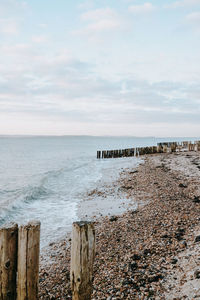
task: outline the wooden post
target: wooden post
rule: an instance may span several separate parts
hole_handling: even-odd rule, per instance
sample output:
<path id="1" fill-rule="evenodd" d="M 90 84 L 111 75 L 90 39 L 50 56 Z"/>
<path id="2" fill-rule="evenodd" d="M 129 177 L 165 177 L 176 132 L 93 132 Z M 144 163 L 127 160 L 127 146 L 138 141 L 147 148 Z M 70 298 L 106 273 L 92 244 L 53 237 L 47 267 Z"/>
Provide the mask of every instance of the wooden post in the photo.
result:
<path id="1" fill-rule="evenodd" d="M 168 149 L 167 145 L 164 145 L 163 148 L 163 153 L 167 153 L 167 149 Z"/>
<path id="2" fill-rule="evenodd" d="M 152 149 L 153 153 L 153 154 L 157 153 L 157 147 L 155 146 L 153 146 L 153 151 Z"/>
<path id="3" fill-rule="evenodd" d="M 18 240 L 18 268 L 17 289 L 17 300 L 34 300 L 38 299 L 39 270 L 39 263 L 40 229 L 40 223 L 35 221 L 29 223 L 29 224 L 25 226 L 21 226 L 19 229 Z"/>
<path id="4" fill-rule="evenodd" d="M 171 152 L 176 152 L 177 145 L 174 143 L 172 144 L 171 145 Z"/>
<path id="5" fill-rule="evenodd" d="M 95 234 L 94 223 L 90 222 L 73 222 L 72 236 L 71 259 L 71 267 L 70 274 L 72 294 L 72 300 L 90 300 L 92 292 L 93 270 L 93 265 L 95 254 Z"/>
<path id="6" fill-rule="evenodd" d="M 135 155 L 137 158 L 138 154 L 138 148 L 136 146 L 135 151 L 136 149 L 136 155 Z"/>
<path id="7" fill-rule="evenodd" d="M 115 155 L 116 158 L 120 157 L 119 156 L 119 150 L 116 150 Z"/>
<path id="8" fill-rule="evenodd" d="M 157 147 L 157 152 L 159 153 L 163 153 L 163 147 L 159 144 Z"/>
<path id="9" fill-rule="evenodd" d="M 0 228 L 0 299 L 3 300 L 15 300 L 16 298 L 16 285 L 17 263 L 17 246 L 18 232 L 18 228 L 17 224 L 10 223 L 7 226 Z"/>

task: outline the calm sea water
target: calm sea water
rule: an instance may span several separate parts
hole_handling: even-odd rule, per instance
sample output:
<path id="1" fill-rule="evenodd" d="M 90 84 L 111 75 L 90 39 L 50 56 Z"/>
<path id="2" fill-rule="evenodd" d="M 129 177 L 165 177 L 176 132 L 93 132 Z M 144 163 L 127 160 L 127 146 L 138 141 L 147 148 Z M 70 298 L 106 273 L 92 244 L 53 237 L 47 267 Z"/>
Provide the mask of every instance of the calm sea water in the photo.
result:
<path id="1" fill-rule="evenodd" d="M 183 140 L 183 138 L 179 139 L 132 138 L 128 137 L 90 137 L 66 136 L 64 137 L 0 137 L 0 225 L 12 221 L 20 223 L 24 223 L 34 219 L 40 220 L 42 225 L 42 245 L 63 236 L 70 227 L 73 221 L 77 219 L 76 211 L 77 205 L 83 198 L 87 191 L 89 191 L 108 181 L 113 181 L 118 177 L 122 168 L 137 165 L 137 158 L 126 158 L 103 160 L 96 160 L 96 150 L 103 150 L 155 145 L 158 141 Z"/>

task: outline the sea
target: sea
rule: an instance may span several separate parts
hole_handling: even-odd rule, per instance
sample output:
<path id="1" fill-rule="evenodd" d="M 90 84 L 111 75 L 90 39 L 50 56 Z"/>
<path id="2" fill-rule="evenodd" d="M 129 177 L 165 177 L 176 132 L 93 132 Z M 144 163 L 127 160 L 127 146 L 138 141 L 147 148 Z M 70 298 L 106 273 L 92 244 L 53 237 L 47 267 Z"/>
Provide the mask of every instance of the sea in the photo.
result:
<path id="1" fill-rule="evenodd" d="M 155 146 L 158 142 L 171 141 L 195 140 L 198 138 L 159 138 L 149 137 L 145 138 L 135 137 L 109 137 L 75 136 L 0 136 L 0 227 L 10 222 L 15 222 L 19 224 L 25 224 L 32 220 L 39 220 L 41 223 L 41 242 L 42 246 L 46 246 L 50 242 L 54 241 L 63 237 L 70 229 L 73 222 L 78 220 L 77 208 L 79 204 L 90 191 L 109 182 L 111 184 L 118 178 L 121 171 L 125 168 L 133 167 L 138 165 L 139 161 L 137 157 L 110 159 L 96 159 L 97 150 L 110 150 L 148 146 Z"/>

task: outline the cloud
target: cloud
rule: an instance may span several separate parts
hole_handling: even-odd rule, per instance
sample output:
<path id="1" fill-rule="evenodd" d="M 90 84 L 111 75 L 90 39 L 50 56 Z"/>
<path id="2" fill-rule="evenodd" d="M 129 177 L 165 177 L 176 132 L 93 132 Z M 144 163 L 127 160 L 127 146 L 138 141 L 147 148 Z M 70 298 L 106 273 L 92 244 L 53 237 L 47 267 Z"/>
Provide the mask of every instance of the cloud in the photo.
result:
<path id="1" fill-rule="evenodd" d="M 153 6 L 153 4 L 149 2 L 147 2 L 142 5 L 133 5 L 128 7 L 130 8 L 128 8 L 131 13 L 138 14 L 146 14 L 151 13 L 155 10 L 155 6 Z"/>
<path id="2" fill-rule="evenodd" d="M 19 26 L 17 22 L 15 20 L 11 19 L 2 19 L 4 18 L 0 19 L 0 33 L 12 35 L 16 35 L 19 31 Z"/>
<path id="3" fill-rule="evenodd" d="M 72 55 L 67 48 L 69 44 L 73 48 L 74 40 L 65 43 L 63 38 L 63 50 L 58 50 L 62 44 L 56 45 L 56 41 L 46 40 L 49 36 L 53 39 L 53 34 L 39 30 L 38 25 L 45 21 L 36 19 L 34 23 L 36 30 L 26 32 L 26 35 L 20 34 L 17 44 L 2 42 L 0 46 L 0 105 L 1 109 L 0 114 L 1 132 L 10 126 L 10 132 L 31 132 L 31 126 L 37 128 L 37 133 L 41 133 L 39 123 L 45 124 L 44 133 L 66 133 L 65 128 L 69 128 L 69 133 L 75 133 L 72 124 L 76 124 L 78 134 L 86 132 L 90 134 L 100 133 L 106 134 L 109 127 L 109 134 L 116 132 L 121 134 L 139 132 L 135 131 L 138 126 L 145 131 L 145 127 L 154 130 L 163 124 L 173 123 L 178 126 L 182 126 L 187 122 L 200 130 L 199 116 L 200 112 L 200 89 L 198 61 L 198 54 L 189 61 L 181 56 L 177 60 L 177 53 L 173 52 L 173 59 L 168 53 L 160 58 L 156 51 L 152 56 L 152 49 L 144 50 L 144 43 L 140 50 L 133 39 L 121 37 L 111 46 L 117 46 L 102 52 L 95 49 L 96 53 L 88 47 L 88 53 L 80 53 L 83 49 L 78 37 L 75 41 L 75 54 L 86 59 L 78 59 Z M 106 8 L 81 11 L 80 19 L 81 23 L 80 28 L 76 33 L 87 35 L 84 40 L 88 41 L 88 37 L 112 35 L 119 32 L 124 26 L 124 21 L 114 9 Z M 9 29 L 8 22 L 12 23 L 12 18 L 7 19 L 4 17 L 0 27 L 7 35 L 9 30 L 10 34 L 17 34 L 19 27 Z M 133 13 L 145 13 L 153 11 L 156 7 L 149 5 L 133 5 Z M 193 13 L 187 16 L 187 22 L 198 22 L 198 14 Z M 189 84 L 192 80 L 196 80 L 196 84 Z M 49 27 L 51 25 L 47 19 L 46 21 Z M 167 81 L 159 81 L 164 77 Z M 134 46 L 138 47 L 139 55 Z M 124 43 L 122 48 L 120 43 Z M 18 128 L 18 124 L 22 125 Z"/>
<path id="4" fill-rule="evenodd" d="M 48 25 L 45 23 L 40 23 L 38 26 L 41 28 L 46 29 Z"/>
<path id="5" fill-rule="evenodd" d="M 182 0 L 180 1 L 176 1 L 168 5 L 165 5 L 166 8 L 185 8 L 197 5 L 200 5 L 200 0 Z"/>
<path id="6" fill-rule="evenodd" d="M 92 8 L 94 5 L 94 0 L 87 0 L 83 2 L 78 5 L 78 8 L 83 10 L 87 10 Z"/>
<path id="7" fill-rule="evenodd" d="M 1 0 L 0 3 L 0 16 L 5 17 L 5 15 L 9 15 L 10 16 L 12 15 L 17 16 L 17 15 L 21 14 L 22 11 L 27 8 L 27 3 L 25 1 L 9 0 Z"/>
<path id="8" fill-rule="evenodd" d="M 186 20 L 191 23 L 196 23 L 200 24 L 200 11 L 196 12 L 194 12 L 189 14 L 186 16 Z"/>
<path id="9" fill-rule="evenodd" d="M 42 43 L 46 43 L 48 41 L 48 37 L 44 35 L 36 35 L 38 36 L 33 36 L 32 38 L 32 42 L 40 44 Z"/>
<path id="10" fill-rule="evenodd" d="M 103 9 L 98 9 L 86 12 L 81 15 L 81 19 L 85 21 L 98 21 L 102 19 L 111 19 L 116 17 L 116 13 L 110 8 L 101 8 Z"/>
<path id="11" fill-rule="evenodd" d="M 116 12 L 113 9 L 109 8 L 103 8 L 101 9 L 91 10 L 81 14 L 81 20 L 87 25 L 81 29 L 73 31 L 74 34 L 89 35 L 93 35 L 106 32 L 109 32 L 120 28 L 122 24 L 122 22 L 120 18 Z"/>
<path id="12" fill-rule="evenodd" d="M 0 34 L 9 35 L 17 35 L 19 32 L 23 17 L 27 11 L 27 5 L 25 1 L 15 0 L 0 0 Z"/>
<path id="13" fill-rule="evenodd" d="M 20 44 L 13 47 L 1 48 L 0 51 L 7 55 L 7 60 L 14 57 L 18 64 L 8 63 L 5 68 L 1 68 L 0 81 L 0 102 L 1 110 L 0 117 L 7 115 L 8 119 L 14 114 L 15 118 L 25 116 L 24 120 L 29 118 L 34 119 L 43 118 L 44 122 L 54 121 L 65 124 L 72 122 L 82 124 L 117 124 L 129 124 L 130 127 L 134 124 L 156 124 L 172 122 L 175 124 L 186 122 L 193 124 L 199 124 L 200 105 L 200 90 L 198 82 L 194 84 L 167 81 L 163 82 L 158 81 L 153 83 L 143 80 L 137 80 L 125 75 L 116 80 L 109 79 L 105 76 L 98 76 L 95 70 L 96 66 L 73 58 L 65 51 L 50 57 L 42 56 L 39 50 L 35 49 L 30 45 Z"/>

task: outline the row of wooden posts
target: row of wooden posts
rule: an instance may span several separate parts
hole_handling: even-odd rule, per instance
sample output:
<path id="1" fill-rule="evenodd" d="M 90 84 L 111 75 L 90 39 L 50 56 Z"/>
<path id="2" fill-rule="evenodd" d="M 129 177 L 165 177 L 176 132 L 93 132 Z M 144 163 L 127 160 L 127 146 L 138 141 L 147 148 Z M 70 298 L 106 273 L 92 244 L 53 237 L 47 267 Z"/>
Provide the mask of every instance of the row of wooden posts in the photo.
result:
<path id="1" fill-rule="evenodd" d="M 187 141 L 186 141 L 178 143 L 179 142 L 170 142 L 158 143 L 157 146 L 140 147 L 124 149 L 116 150 L 111 150 L 97 151 L 97 159 L 106 158 L 114 158 L 127 157 L 138 156 L 147 154 L 162 153 L 172 152 L 183 151 L 200 151 L 200 141 L 195 141 L 194 143 Z"/>
<path id="2" fill-rule="evenodd" d="M 1 228 L 0 229 L 0 300 L 35 300 L 39 299 L 38 293 L 39 283 L 39 260 L 40 238 L 40 222 L 30 222 L 28 225 L 19 227 L 17 224 L 10 224 Z M 95 254 L 95 231 L 93 222 L 74 222 L 72 230 L 71 263 L 71 268 L 70 272 L 72 295 L 72 300 L 87 300 L 91 299 L 92 289 L 93 269 L 93 265 Z"/>

